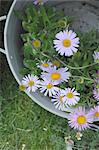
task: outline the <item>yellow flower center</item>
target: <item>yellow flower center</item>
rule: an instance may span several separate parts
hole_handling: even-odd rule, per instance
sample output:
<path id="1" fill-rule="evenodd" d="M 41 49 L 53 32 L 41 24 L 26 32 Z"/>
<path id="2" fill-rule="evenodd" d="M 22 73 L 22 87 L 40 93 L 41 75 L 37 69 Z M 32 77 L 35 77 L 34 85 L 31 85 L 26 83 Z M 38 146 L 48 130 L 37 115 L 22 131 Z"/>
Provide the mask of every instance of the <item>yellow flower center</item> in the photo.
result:
<path id="1" fill-rule="evenodd" d="M 99 89 L 99 84 L 98 85 L 97 83 L 96 88 Z"/>
<path id="2" fill-rule="evenodd" d="M 49 64 L 45 63 L 41 65 L 46 68 L 49 67 Z"/>
<path id="3" fill-rule="evenodd" d="M 84 79 L 82 78 L 81 78 L 77 80 L 79 82 L 77 83 L 83 84 L 84 83 Z"/>
<path id="4" fill-rule="evenodd" d="M 66 96 L 71 99 L 72 97 L 73 99 L 74 95 L 72 92 L 69 92 L 69 94 L 68 92 Z"/>
<path id="5" fill-rule="evenodd" d="M 26 87 L 24 85 L 20 85 L 19 88 L 20 91 L 25 91 Z"/>
<path id="6" fill-rule="evenodd" d="M 34 84 L 34 81 L 30 80 L 28 84 L 31 88 Z"/>
<path id="7" fill-rule="evenodd" d="M 78 124 L 85 124 L 86 122 L 86 117 L 84 116 L 79 116 L 77 119 Z"/>
<path id="8" fill-rule="evenodd" d="M 95 115 L 95 117 L 99 117 L 99 112 L 96 112 Z"/>
<path id="9" fill-rule="evenodd" d="M 40 48 L 41 44 L 41 41 L 39 40 L 34 40 L 32 43 L 35 49 L 36 48 Z"/>
<path id="10" fill-rule="evenodd" d="M 53 86 L 50 82 L 47 86 L 47 89 L 51 89 Z"/>
<path id="11" fill-rule="evenodd" d="M 54 62 L 53 60 L 53 65 L 57 67 L 61 66 L 60 65 L 60 62 L 56 60 Z"/>
<path id="12" fill-rule="evenodd" d="M 61 78 L 61 74 L 59 73 L 52 73 L 51 75 L 51 79 L 54 80 L 59 80 Z"/>
<path id="13" fill-rule="evenodd" d="M 60 96 L 60 101 L 62 104 L 63 100 L 63 96 Z"/>
<path id="14" fill-rule="evenodd" d="M 66 48 L 71 46 L 71 41 L 69 39 L 65 39 L 64 41 L 63 39 L 63 46 L 66 47 Z"/>

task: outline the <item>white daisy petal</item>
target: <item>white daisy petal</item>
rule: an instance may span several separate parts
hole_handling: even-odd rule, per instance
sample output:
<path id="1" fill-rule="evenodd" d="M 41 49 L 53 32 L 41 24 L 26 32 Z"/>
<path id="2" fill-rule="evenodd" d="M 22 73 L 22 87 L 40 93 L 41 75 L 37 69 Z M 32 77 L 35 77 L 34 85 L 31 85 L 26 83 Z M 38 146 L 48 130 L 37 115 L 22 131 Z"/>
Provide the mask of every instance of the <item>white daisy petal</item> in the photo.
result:
<path id="1" fill-rule="evenodd" d="M 79 45 L 74 43 L 71 45 L 74 47 L 79 47 Z"/>
<path id="2" fill-rule="evenodd" d="M 73 33 L 73 31 L 71 29 L 68 33 L 68 36 L 71 37 Z"/>
<path id="3" fill-rule="evenodd" d="M 49 95 L 47 96 L 51 97 L 56 94 L 56 93 L 58 90 L 58 88 L 54 82 L 50 80 L 47 80 L 45 77 L 43 81 L 41 81 L 40 86 L 40 91 L 42 94 L 43 92 L 45 96 Z"/>
<path id="4" fill-rule="evenodd" d="M 53 42 L 56 44 L 60 44 L 62 42 L 59 40 L 54 40 Z"/>
<path id="5" fill-rule="evenodd" d="M 79 44 L 79 38 L 78 37 L 74 39 L 73 38 L 73 43 Z"/>
<path id="6" fill-rule="evenodd" d="M 56 38 L 60 40 L 60 39 L 64 38 L 63 32 L 61 30 L 60 32 L 56 34 Z"/>
<path id="7" fill-rule="evenodd" d="M 72 51 L 76 53 L 78 50 L 78 49 L 72 46 Z"/>
<path id="8" fill-rule="evenodd" d="M 72 35 L 70 37 L 71 41 L 73 39 L 78 35 L 74 32 L 72 32 Z"/>
<path id="9" fill-rule="evenodd" d="M 94 57 L 94 62 L 95 62 L 99 63 L 99 52 L 95 51 L 94 50 L 93 59 Z"/>

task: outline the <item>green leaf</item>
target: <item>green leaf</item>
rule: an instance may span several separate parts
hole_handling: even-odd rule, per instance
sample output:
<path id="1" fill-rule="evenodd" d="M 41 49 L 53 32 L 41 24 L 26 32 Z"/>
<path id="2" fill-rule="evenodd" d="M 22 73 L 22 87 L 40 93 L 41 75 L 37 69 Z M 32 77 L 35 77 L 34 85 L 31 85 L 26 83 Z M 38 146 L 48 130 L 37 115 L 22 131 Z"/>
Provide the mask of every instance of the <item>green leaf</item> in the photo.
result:
<path id="1" fill-rule="evenodd" d="M 30 73 L 30 70 L 26 68 L 23 68 L 20 70 L 20 74 L 24 76 Z"/>
<path id="2" fill-rule="evenodd" d="M 21 34 L 21 39 L 22 37 L 23 42 L 25 42 L 29 41 L 30 37 L 31 34 L 29 33 L 24 33 L 26 34 Z"/>
<path id="3" fill-rule="evenodd" d="M 38 16 L 38 12 L 37 7 L 36 9 L 34 5 L 31 6 L 30 4 L 29 6 L 26 10 L 26 13 L 28 17 L 31 16 L 33 20 L 34 16 Z"/>
<path id="4" fill-rule="evenodd" d="M 33 33 L 34 31 L 34 34 L 37 30 L 37 25 L 35 21 L 35 19 L 33 23 L 29 23 L 25 21 L 22 22 L 22 26 L 24 30 L 30 32 L 28 33 Z"/>
<path id="5" fill-rule="evenodd" d="M 24 59 L 24 65 L 31 70 L 37 66 L 36 63 L 36 61 L 32 60 L 28 59 L 30 60 Z"/>
<path id="6" fill-rule="evenodd" d="M 25 43 L 24 46 L 24 57 L 26 58 L 30 58 L 30 56 L 32 53 L 33 48 L 32 47 L 31 43 Z"/>

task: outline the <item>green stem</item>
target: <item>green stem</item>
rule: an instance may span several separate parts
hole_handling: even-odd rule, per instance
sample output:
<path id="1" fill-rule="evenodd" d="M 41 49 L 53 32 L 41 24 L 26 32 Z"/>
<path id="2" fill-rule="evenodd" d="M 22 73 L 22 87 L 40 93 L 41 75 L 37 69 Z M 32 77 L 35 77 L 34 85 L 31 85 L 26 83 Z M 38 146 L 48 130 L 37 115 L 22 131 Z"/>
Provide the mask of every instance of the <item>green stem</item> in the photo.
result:
<path id="1" fill-rule="evenodd" d="M 51 61 L 52 58 L 46 54 L 42 52 L 41 53 L 42 55 L 50 59 Z"/>
<path id="2" fill-rule="evenodd" d="M 59 58 L 55 57 L 58 61 L 66 67 L 68 67 L 70 69 L 76 70 L 83 69 L 93 66 L 97 64 L 99 63 L 93 63 L 85 66 L 79 67 L 73 67 L 66 64 L 61 60 Z M 51 57 L 46 54 L 42 52 L 41 53 L 42 55 L 50 59 L 52 59 L 52 57 Z"/>
<path id="3" fill-rule="evenodd" d="M 76 70 L 83 69 L 93 66 L 97 64 L 99 63 L 93 63 L 85 66 L 79 67 L 73 67 L 66 64 L 58 58 L 56 57 L 55 57 L 57 60 L 65 66 L 69 68 L 70 69 Z"/>
<path id="4" fill-rule="evenodd" d="M 94 82 L 94 80 L 93 79 L 82 76 L 70 76 L 73 78 L 82 78 L 86 80 L 88 80 Z"/>
<path id="5" fill-rule="evenodd" d="M 82 76 L 70 76 L 73 78 L 82 78 L 86 80 L 88 80 L 94 82 L 94 80 L 93 79 Z M 60 58 L 55 57 L 59 62 L 60 60 L 60 64 L 61 63 L 67 67 L 71 69 L 77 69 L 75 67 L 69 66 L 64 63 L 64 62 L 59 59 Z M 42 55 L 50 59 L 51 61 L 52 58 L 48 55 L 42 52 L 41 53 Z M 97 63 L 94 63 L 86 66 L 80 67 L 77 68 L 83 68 L 83 69 L 93 65 L 94 64 L 95 65 Z"/>

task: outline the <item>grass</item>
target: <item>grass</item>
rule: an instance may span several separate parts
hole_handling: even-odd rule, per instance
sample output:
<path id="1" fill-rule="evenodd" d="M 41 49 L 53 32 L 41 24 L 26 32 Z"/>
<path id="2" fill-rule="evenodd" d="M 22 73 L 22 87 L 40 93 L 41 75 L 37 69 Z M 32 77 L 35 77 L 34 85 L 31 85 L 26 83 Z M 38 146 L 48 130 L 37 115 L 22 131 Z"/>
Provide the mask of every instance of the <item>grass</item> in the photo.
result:
<path id="1" fill-rule="evenodd" d="M 88 130 L 83 133 L 83 136 L 81 141 L 77 141 L 76 137 L 75 139 L 76 132 L 70 128 L 68 126 L 66 119 L 61 118 L 50 113 L 43 109 L 32 101 L 26 94 L 19 92 L 17 83 L 16 82 L 10 71 L 4 56 L 1 55 L 0 64 L 0 73 L 1 82 L 0 97 L 1 111 L 0 132 L 0 150 L 62 150 L 60 149 L 66 150 L 66 146 L 65 142 L 64 137 L 71 136 L 75 143 L 75 148 L 73 149 L 80 150 L 98 150 L 99 145 L 98 141 L 99 139 L 99 133 L 91 130 Z"/>

